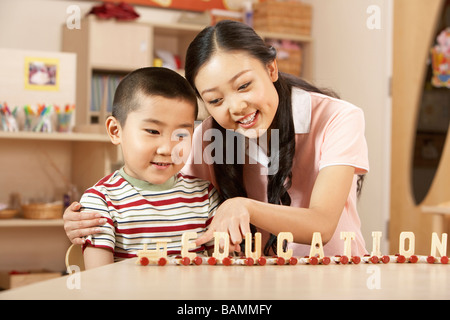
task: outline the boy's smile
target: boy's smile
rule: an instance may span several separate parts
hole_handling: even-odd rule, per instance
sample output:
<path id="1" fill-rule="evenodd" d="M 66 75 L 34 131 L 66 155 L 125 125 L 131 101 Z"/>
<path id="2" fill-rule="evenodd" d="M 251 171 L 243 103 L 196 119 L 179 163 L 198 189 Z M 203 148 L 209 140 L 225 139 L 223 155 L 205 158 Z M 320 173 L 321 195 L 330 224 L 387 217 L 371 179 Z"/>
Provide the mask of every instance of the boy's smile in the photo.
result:
<path id="1" fill-rule="evenodd" d="M 118 125 L 117 141 L 112 143 L 120 144 L 122 149 L 125 164 L 124 169 L 126 173 L 132 177 L 154 184 L 162 184 L 179 172 L 183 166 L 191 149 L 191 139 L 194 127 L 195 113 L 194 105 L 184 100 L 168 98 L 157 96 L 147 96 L 141 95 L 137 100 L 140 105 L 138 109 L 129 113 L 124 126 Z"/>

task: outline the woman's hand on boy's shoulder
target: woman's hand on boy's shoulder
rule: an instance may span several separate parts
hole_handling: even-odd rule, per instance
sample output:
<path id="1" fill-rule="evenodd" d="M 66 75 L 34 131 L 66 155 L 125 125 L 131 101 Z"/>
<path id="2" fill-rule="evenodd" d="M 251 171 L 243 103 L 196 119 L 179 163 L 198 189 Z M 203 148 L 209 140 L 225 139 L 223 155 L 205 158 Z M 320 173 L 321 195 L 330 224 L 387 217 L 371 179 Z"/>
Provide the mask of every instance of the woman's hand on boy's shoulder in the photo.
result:
<path id="1" fill-rule="evenodd" d="M 64 224 L 64 229 L 69 240 L 74 244 L 84 244 L 84 237 L 88 235 L 94 234 L 99 232 L 98 226 L 103 224 L 107 221 L 98 213 L 85 211 L 81 212 L 81 204 L 77 202 L 73 202 L 65 211 L 63 216 Z"/>

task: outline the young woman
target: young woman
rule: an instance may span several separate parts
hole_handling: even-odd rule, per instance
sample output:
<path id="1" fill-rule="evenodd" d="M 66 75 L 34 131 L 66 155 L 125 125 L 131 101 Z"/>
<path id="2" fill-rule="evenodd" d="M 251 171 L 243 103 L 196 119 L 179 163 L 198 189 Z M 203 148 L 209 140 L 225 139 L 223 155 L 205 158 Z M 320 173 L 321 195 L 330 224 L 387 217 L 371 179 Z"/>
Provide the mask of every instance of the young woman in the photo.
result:
<path id="1" fill-rule="evenodd" d="M 343 254 L 343 242 L 340 238 L 340 231 L 354 232 L 355 236 L 352 246 L 352 255 L 362 255 L 366 252 L 356 205 L 358 192 L 363 175 L 368 172 L 368 154 L 364 131 L 364 116 L 360 109 L 295 77 L 278 71 L 276 59 L 276 50 L 265 43 L 250 27 L 238 22 L 223 21 L 205 29 L 195 38 L 188 49 L 186 60 L 186 77 L 206 106 L 211 116 L 198 127 L 194 134 L 191 156 L 183 171 L 188 174 L 211 181 L 219 191 L 223 200 L 208 231 L 196 240 L 198 245 L 212 239 L 214 231 L 227 231 L 236 251 L 247 232 L 258 230 L 263 233 L 264 254 L 271 254 L 278 232 L 292 232 L 295 242 L 289 245 L 297 256 L 308 255 L 313 232 L 321 232 L 325 255 Z M 66 233 L 73 243 L 81 243 L 80 237 L 92 232 L 96 222 L 91 215 L 74 212 L 78 207 L 75 203 L 64 214 Z"/>

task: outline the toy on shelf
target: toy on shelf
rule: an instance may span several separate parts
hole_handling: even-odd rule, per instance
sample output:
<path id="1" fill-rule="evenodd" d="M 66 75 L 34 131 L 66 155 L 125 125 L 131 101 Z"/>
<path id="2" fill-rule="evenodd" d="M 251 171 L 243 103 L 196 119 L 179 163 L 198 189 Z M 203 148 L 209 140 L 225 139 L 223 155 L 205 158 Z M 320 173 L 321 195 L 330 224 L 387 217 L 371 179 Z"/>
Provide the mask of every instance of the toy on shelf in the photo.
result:
<path id="1" fill-rule="evenodd" d="M 238 265 L 249 266 L 280 265 L 328 265 L 332 262 L 343 265 L 365 263 L 377 264 L 398 263 L 411 263 L 448 264 L 449 260 L 446 254 L 447 250 L 447 234 L 443 233 L 440 241 L 437 233 L 433 233 L 430 256 L 419 256 L 414 254 L 415 246 L 415 237 L 413 232 L 401 232 L 399 242 L 399 254 L 389 256 L 381 254 L 380 247 L 381 232 L 372 232 L 373 248 L 370 255 L 356 256 L 351 256 L 351 243 L 355 236 L 354 232 L 341 232 L 340 236 L 344 243 L 344 254 L 331 257 L 324 256 L 322 239 L 320 232 L 315 232 L 312 237 L 310 255 L 303 257 L 295 257 L 292 250 L 284 246 L 285 242 L 293 242 L 293 235 L 289 232 L 280 232 L 277 237 L 277 256 L 270 257 L 261 255 L 261 233 L 254 233 L 254 250 L 252 250 L 252 233 L 245 234 L 245 257 L 234 257 L 229 255 L 229 235 L 225 232 L 214 232 L 214 250 L 211 257 L 197 255 L 197 254 L 188 250 L 195 248 L 195 243 L 190 241 L 196 239 L 197 235 L 194 231 L 183 234 L 181 242 L 182 246 L 181 256 L 167 257 L 167 243 L 172 241 L 167 238 L 155 240 L 156 249 L 149 251 L 144 243 L 144 249 L 137 252 L 136 264 L 144 266 L 151 265 L 181 265 L 185 266 L 192 265 L 221 265 L 225 266 Z M 406 248 L 407 239 L 410 245 Z M 222 241 L 223 247 L 219 247 Z"/>
<path id="2" fill-rule="evenodd" d="M 445 29 L 438 35 L 437 40 L 437 44 L 431 49 L 432 63 L 433 72 L 432 83 L 435 87 L 445 87 L 450 88 L 450 27 Z"/>

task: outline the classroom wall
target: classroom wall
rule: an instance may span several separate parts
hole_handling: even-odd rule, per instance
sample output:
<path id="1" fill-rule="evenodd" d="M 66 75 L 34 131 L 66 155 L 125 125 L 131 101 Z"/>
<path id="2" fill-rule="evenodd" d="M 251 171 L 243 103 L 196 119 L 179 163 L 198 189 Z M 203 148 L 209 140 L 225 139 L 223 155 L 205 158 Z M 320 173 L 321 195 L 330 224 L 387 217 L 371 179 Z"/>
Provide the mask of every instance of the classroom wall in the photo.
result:
<path id="1" fill-rule="evenodd" d="M 362 229 L 363 235 L 366 240 L 366 247 L 370 250 L 372 243 L 371 235 L 372 231 L 383 231 L 382 251 L 387 253 L 388 247 L 387 241 L 390 199 L 390 173 L 391 105 L 389 89 L 392 65 L 392 0 L 314 0 L 313 34 L 314 44 L 314 82 L 318 85 L 333 89 L 344 99 L 363 109 L 366 121 L 366 135 L 369 151 L 370 172 L 366 177 L 361 197 L 359 203 L 359 212 L 362 222 Z"/>
<path id="2" fill-rule="evenodd" d="M 387 221 L 389 217 L 390 143 L 390 109 L 389 84 L 391 57 L 391 0 L 303 0 L 312 4 L 314 8 L 313 28 L 314 64 L 314 80 L 317 85 L 334 89 L 344 99 L 362 108 L 366 117 L 366 136 L 369 147 L 370 172 L 367 176 L 359 205 L 363 234 L 366 239 L 367 246 L 371 247 L 371 231 L 380 230 L 387 236 Z M 61 50 L 61 26 L 68 17 L 66 10 L 71 5 L 78 5 L 84 15 L 96 2 L 90 1 L 35 0 L 1 0 L 0 5 L 0 47 L 52 51 Z M 143 21 L 154 21 L 167 22 L 176 21 L 181 13 L 176 11 L 142 7 L 137 7 Z M 373 29 L 367 28 L 367 22 L 376 17 L 376 13 L 366 13 L 370 6 L 379 10 L 380 25 Z M 387 248 L 387 243 L 383 242 L 383 248 Z"/>

